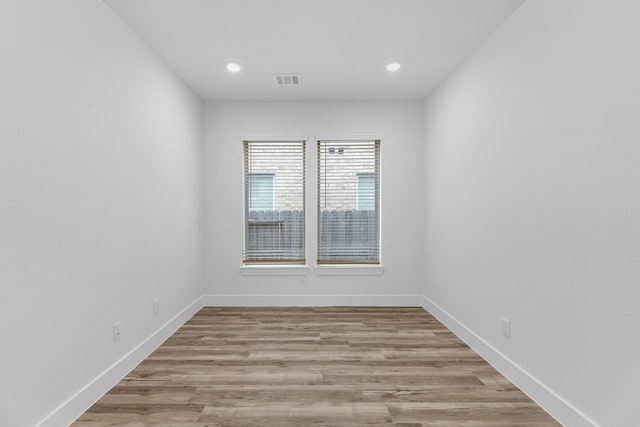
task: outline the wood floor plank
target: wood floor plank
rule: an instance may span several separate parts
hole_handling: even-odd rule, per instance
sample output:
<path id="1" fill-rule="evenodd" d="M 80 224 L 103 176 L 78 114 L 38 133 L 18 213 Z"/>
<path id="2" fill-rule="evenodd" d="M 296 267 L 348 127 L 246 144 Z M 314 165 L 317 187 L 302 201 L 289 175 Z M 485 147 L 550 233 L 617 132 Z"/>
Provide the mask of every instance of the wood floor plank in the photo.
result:
<path id="1" fill-rule="evenodd" d="M 309 426 L 355 427 L 360 426 L 432 427 L 453 426 L 483 427 L 492 426 L 559 426 L 557 422 L 422 308 L 404 307 L 257 307 L 245 308 L 207 307 L 200 311 L 74 423 L 74 427 L 128 426 L 215 427 L 276 426 L 280 427 Z"/>

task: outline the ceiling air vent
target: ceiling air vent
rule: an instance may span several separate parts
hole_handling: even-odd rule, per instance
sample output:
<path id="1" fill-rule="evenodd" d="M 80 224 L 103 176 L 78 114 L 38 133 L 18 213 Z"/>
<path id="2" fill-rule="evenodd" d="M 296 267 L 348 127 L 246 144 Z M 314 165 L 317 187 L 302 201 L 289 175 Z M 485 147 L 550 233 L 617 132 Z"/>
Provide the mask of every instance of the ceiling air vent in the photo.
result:
<path id="1" fill-rule="evenodd" d="M 291 74 L 292 75 L 275 75 L 275 81 L 277 86 L 296 86 L 300 85 L 300 80 L 299 75 L 295 75 Z"/>

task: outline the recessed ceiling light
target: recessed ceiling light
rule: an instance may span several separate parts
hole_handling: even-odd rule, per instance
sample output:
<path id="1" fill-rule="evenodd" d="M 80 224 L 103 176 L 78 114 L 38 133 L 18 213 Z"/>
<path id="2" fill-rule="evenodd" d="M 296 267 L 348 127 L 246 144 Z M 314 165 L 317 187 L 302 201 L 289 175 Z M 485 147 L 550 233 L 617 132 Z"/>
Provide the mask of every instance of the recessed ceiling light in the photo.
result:
<path id="1" fill-rule="evenodd" d="M 239 72 L 241 70 L 241 66 L 239 64 L 231 62 L 232 63 L 228 63 L 226 67 L 229 72 L 235 73 Z"/>
<path id="2" fill-rule="evenodd" d="M 394 72 L 398 71 L 401 67 L 401 65 L 399 62 L 393 61 L 395 62 L 389 62 L 391 63 L 387 64 L 386 69 L 390 72 Z"/>

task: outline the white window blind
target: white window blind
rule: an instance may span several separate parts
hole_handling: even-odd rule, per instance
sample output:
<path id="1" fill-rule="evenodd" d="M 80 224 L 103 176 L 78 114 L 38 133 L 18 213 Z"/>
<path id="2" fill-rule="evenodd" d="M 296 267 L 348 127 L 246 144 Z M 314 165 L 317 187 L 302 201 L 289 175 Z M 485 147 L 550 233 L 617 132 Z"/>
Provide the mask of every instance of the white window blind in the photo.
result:
<path id="1" fill-rule="evenodd" d="M 318 264 L 380 264 L 380 140 L 369 140 L 367 141 L 318 141 Z"/>
<path id="2" fill-rule="evenodd" d="M 305 264 L 305 141 L 245 141 L 243 145 L 244 151 L 244 213 L 243 264 Z"/>

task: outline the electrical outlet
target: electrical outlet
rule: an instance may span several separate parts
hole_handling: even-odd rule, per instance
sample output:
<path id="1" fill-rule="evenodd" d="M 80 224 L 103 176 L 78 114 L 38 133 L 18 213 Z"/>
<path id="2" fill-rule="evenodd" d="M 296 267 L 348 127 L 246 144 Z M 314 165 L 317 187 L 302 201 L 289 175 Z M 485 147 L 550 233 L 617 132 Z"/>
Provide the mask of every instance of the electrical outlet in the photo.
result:
<path id="1" fill-rule="evenodd" d="M 502 334 L 505 338 L 510 339 L 511 337 L 511 322 L 509 319 L 503 318 L 502 321 Z"/>
<path id="2" fill-rule="evenodd" d="M 160 309 L 160 301 L 159 299 L 155 299 L 153 303 L 153 312 L 154 316 L 155 316 L 159 315 Z"/>
<path id="3" fill-rule="evenodd" d="M 120 322 L 118 322 L 113 325 L 113 339 L 114 341 L 118 341 L 121 337 L 122 331 L 122 323 Z"/>
<path id="4" fill-rule="evenodd" d="M 299 284 L 302 285 L 306 284 L 306 276 L 300 276 L 299 279 Z"/>

